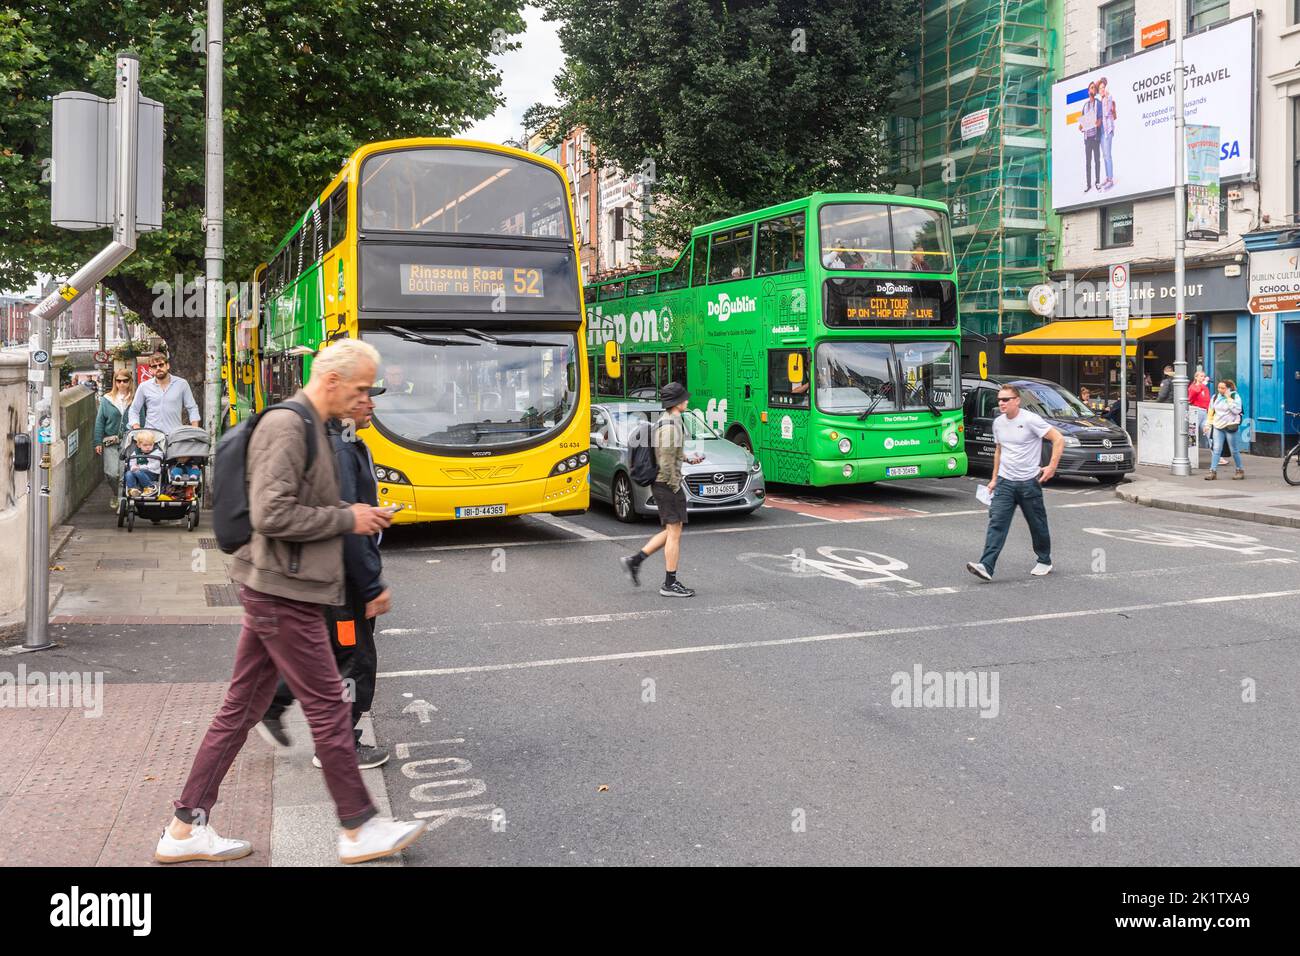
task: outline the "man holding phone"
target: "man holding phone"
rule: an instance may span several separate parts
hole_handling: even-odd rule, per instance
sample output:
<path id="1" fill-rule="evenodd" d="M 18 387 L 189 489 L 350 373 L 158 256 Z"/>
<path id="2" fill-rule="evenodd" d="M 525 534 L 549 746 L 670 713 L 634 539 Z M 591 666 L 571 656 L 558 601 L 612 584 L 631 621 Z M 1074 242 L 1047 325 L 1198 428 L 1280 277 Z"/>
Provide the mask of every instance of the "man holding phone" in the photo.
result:
<path id="1" fill-rule="evenodd" d="M 987 488 L 991 496 L 989 519 L 984 552 L 979 562 L 968 562 L 967 569 L 985 582 L 992 579 L 996 563 L 1005 543 L 1015 509 L 1019 506 L 1028 523 L 1037 561 L 1030 575 L 1045 576 L 1052 571 L 1050 538 L 1042 486 L 1055 475 L 1064 447 L 1064 439 L 1060 432 L 1035 413 L 1021 408 L 1021 391 L 1016 385 L 1004 384 L 999 388 L 998 401 L 1002 413 L 993 422 L 993 433 L 996 442 L 992 477 Z M 1049 465 L 1040 466 L 1043 439 L 1053 443 Z"/>
<path id="2" fill-rule="evenodd" d="M 347 534 L 344 541 L 345 603 L 328 614 L 333 638 L 332 647 L 344 688 L 352 693 L 352 716 L 359 768 L 376 768 L 389 760 L 387 749 L 360 743 L 359 719 L 372 706 L 377 676 L 377 652 L 374 640 L 375 618 L 391 610 L 391 591 L 382 579 L 382 561 L 379 550 L 382 532 L 375 534 Z M 348 419 L 329 421 L 327 429 L 336 461 L 340 495 L 344 502 L 377 505 L 377 488 L 372 457 L 358 433 L 371 425 L 375 396 L 385 393 L 385 387 L 372 387 L 359 400 Z M 282 679 L 275 697 L 257 730 L 271 743 L 287 747 L 290 741 L 280 718 L 293 700 L 292 693 Z M 401 506 L 388 506 L 389 513 L 395 513 Z M 313 763 L 320 768 L 319 759 L 313 756 Z"/>

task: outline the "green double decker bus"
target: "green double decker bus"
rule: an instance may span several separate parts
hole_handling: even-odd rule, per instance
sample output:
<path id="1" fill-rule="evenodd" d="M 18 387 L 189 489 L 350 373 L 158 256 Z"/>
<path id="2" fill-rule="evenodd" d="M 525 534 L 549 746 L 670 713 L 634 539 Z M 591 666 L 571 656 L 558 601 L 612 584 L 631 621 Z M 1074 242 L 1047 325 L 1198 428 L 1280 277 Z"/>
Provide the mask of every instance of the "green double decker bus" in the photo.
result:
<path id="1" fill-rule="evenodd" d="M 688 247 L 670 268 L 594 283 L 585 292 L 592 400 L 652 399 L 669 380 L 682 381 L 713 430 L 755 453 L 768 480 L 808 486 L 961 475 L 966 471 L 961 403 L 960 337 L 955 266 L 946 208 L 940 203 L 911 197 L 820 193 L 696 228 Z"/>

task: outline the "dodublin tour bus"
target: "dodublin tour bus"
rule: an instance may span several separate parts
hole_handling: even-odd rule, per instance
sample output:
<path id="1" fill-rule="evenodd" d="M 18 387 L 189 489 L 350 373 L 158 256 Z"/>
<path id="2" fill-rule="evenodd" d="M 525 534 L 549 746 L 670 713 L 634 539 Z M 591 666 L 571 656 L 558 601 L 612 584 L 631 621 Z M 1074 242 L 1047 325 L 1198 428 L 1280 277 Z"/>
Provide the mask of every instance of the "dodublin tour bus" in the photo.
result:
<path id="1" fill-rule="evenodd" d="M 714 430 L 755 453 L 768 480 L 813 486 L 911 478 L 957 476 L 966 473 L 960 389 L 960 335 L 955 267 L 946 208 L 938 202 L 884 194 L 818 194 L 694 228 L 690 245 L 670 268 L 593 283 L 586 291 L 588 347 L 595 400 L 653 398 L 667 381 L 682 381 Z"/>
<path id="2" fill-rule="evenodd" d="M 357 337 L 374 345 L 382 356 L 373 426 L 360 432 L 373 455 L 381 502 L 400 505 L 395 522 L 414 522 L 538 513 L 576 514 L 588 508 L 589 418 L 579 264 L 569 189 L 561 168 L 543 157 L 508 147 L 462 140 L 419 138 L 375 143 L 357 148 L 254 275 L 251 302 L 228 305 L 223 368 L 230 423 L 293 394 L 308 377 L 312 355 L 339 337 Z"/>

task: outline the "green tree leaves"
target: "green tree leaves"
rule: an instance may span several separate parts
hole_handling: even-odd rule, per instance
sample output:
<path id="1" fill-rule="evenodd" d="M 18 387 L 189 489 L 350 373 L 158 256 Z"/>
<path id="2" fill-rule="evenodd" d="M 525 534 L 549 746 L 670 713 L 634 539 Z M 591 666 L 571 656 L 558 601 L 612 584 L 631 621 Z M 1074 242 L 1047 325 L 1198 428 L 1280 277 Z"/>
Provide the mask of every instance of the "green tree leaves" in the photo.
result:
<path id="1" fill-rule="evenodd" d="M 528 118 L 531 123 L 585 124 L 604 157 L 630 173 L 652 158 L 657 177 L 653 190 L 664 206 L 649 223 L 648 245 L 680 249 L 691 225 L 821 190 L 873 190 L 889 188 L 887 142 L 883 134 L 903 63 L 903 52 L 919 30 L 920 4 L 914 0 L 846 0 L 834 3 L 779 0 L 542 0 L 549 19 L 561 20 L 560 36 L 568 62 L 556 85 L 565 106 L 559 111 L 532 110 Z"/>

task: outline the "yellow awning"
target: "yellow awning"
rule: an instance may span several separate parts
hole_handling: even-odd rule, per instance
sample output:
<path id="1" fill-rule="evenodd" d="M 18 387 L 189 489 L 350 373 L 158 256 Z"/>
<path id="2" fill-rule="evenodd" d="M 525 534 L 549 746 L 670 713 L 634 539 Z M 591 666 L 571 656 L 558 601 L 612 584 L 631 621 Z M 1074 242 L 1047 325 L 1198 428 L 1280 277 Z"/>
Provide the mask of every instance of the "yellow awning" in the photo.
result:
<path id="1" fill-rule="evenodd" d="M 1100 356 L 1118 357 L 1120 352 L 1120 333 L 1114 331 L 1111 319 L 1098 320 L 1058 320 L 1033 330 L 1005 339 L 1004 350 L 1006 354 L 1034 354 Z M 1127 335 L 1129 343 L 1126 350 L 1127 356 L 1136 357 L 1139 339 L 1170 328 L 1176 324 L 1175 316 L 1131 318 Z"/>

